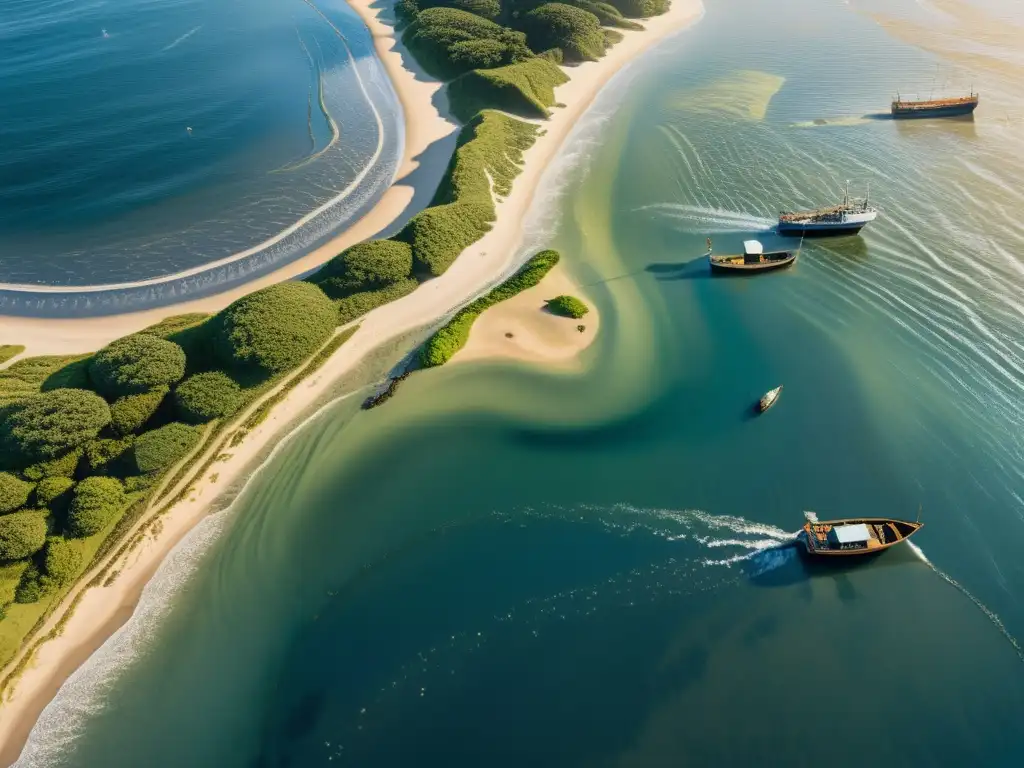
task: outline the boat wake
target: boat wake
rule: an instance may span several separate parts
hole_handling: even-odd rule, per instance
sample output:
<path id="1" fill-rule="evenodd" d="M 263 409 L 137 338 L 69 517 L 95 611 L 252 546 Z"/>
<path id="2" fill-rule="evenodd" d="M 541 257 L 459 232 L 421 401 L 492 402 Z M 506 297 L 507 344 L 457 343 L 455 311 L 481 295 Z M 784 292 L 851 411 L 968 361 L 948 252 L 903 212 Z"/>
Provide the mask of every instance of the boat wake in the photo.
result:
<path id="1" fill-rule="evenodd" d="M 636 211 L 653 211 L 665 218 L 678 222 L 680 231 L 689 233 L 767 232 L 773 230 L 777 223 L 774 219 L 741 212 L 708 207 L 671 203 L 659 203 L 639 207 Z"/>
<path id="2" fill-rule="evenodd" d="M 924 563 L 938 576 L 962 594 L 976 606 L 999 631 L 1013 648 L 1020 660 L 1024 663 L 1024 651 L 1018 641 L 1009 631 L 1000 618 L 963 585 L 951 576 L 936 566 L 929 560 L 920 547 L 910 540 L 907 544 L 920 560 Z"/>

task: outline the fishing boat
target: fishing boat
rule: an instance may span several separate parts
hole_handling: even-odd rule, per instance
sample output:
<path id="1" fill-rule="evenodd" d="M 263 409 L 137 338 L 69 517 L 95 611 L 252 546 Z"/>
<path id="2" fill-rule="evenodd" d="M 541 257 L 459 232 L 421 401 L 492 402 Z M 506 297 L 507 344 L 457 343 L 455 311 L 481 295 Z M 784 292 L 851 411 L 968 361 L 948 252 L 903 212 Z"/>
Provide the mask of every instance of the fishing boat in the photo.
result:
<path id="1" fill-rule="evenodd" d="M 809 555 L 818 556 L 838 556 L 867 555 L 880 552 L 906 540 L 924 525 L 919 520 L 914 522 L 885 518 L 853 518 L 827 521 L 814 521 L 806 523 L 799 535 Z"/>
<path id="2" fill-rule="evenodd" d="M 712 253 L 709 237 L 707 254 L 712 272 L 723 273 L 739 274 L 776 269 L 788 266 L 796 260 L 799 251 L 784 250 L 765 252 L 761 243 L 756 240 L 748 240 L 743 243 L 744 249 L 743 254 L 716 255 Z"/>
<path id="3" fill-rule="evenodd" d="M 781 385 L 764 394 L 759 401 L 759 412 L 763 413 L 775 404 L 783 388 Z"/>
<path id="4" fill-rule="evenodd" d="M 844 198 L 841 204 L 802 211 L 780 212 L 776 231 L 781 235 L 819 236 L 856 234 L 865 226 L 877 218 L 877 210 L 869 204 L 867 196 L 861 199 L 851 199 L 849 195 L 849 183 L 847 182 Z"/>
<path id="5" fill-rule="evenodd" d="M 891 104 L 891 114 L 894 119 L 947 117 L 971 115 L 979 104 L 979 95 L 972 90 L 969 96 L 950 98 L 910 101 L 904 101 L 898 94 Z"/>

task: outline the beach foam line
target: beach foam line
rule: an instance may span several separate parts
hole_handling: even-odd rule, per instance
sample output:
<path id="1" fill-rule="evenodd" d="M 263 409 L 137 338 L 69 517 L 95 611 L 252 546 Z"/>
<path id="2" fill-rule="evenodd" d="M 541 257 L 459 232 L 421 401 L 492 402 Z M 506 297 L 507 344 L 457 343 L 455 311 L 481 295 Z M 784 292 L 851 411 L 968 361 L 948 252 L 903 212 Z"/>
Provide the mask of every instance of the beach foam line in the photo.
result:
<path id="1" fill-rule="evenodd" d="M 905 542 L 922 562 L 926 564 L 932 571 L 962 594 L 974 604 L 999 631 L 1012 647 L 1020 660 L 1024 663 L 1024 650 L 1016 639 L 1009 631 L 1000 618 L 963 585 L 931 562 L 920 547 L 912 541 Z"/>
<path id="2" fill-rule="evenodd" d="M 275 445 L 258 467 L 249 474 L 240 490 L 225 508 L 206 517 L 191 529 L 171 550 L 146 585 L 130 618 L 103 643 L 64 683 L 56 695 L 43 710 L 31 731 L 21 754 L 11 768 L 47 768 L 56 764 L 61 756 L 84 730 L 90 717 L 102 711 L 104 699 L 122 674 L 140 657 L 170 614 L 174 599 L 189 582 L 205 556 L 223 533 L 238 503 L 253 483 L 297 434 L 334 406 L 358 393 L 361 389 L 333 398 L 292 428 Z"/>

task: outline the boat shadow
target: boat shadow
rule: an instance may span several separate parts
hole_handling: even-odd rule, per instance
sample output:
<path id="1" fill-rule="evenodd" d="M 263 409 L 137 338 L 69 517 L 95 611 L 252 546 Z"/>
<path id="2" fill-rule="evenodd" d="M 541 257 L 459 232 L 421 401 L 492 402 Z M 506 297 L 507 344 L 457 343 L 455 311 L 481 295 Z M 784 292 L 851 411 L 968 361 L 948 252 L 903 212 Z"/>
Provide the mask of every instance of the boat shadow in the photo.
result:
<path id="1" fill-rule="evenodd" d="M 827 558 L 808 556 L 802 543 L 796 541 L 789 546 L 794 550 L 794 555 L 790 557 L 779 567 L 754 571 L 748 578 L 749 583 L 763 588 L 788 588 L 819 579 L 829 579 L 835 582 L 837 593 L 841 600 L 852 601 L 860 597 L 851 578 L 858 571 L 901 567 L 922 562 L 908 546 L 898 546 L 872 555 Z"/>

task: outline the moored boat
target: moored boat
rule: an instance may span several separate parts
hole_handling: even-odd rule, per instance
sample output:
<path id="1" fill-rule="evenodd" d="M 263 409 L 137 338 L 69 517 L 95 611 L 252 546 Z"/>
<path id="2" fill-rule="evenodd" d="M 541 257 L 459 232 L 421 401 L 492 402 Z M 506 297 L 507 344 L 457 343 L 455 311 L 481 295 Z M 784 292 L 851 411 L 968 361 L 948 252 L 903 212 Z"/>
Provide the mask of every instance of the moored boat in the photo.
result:
<path id="1" fill-rule="evenodd" d="M 775 269 L 791 265 L 796 259 L 799 251 L 784 250 L 765 252 L 761 243 L 756 240 L 749 240 L 744 242 L 744 250 L 742 254 L 717 255 L 712 253 L 709 240 L 708 259 L 713 272 L 738 274 Z"/>
<path id="2" fill-rule="evenodd" d="M 783 388 L 781 385 L 764 394 L 759 401 L 759 412 L 763 412 L 776 403 Z"/>
<path id="3" fill-rule="evenodd" d="M 888 518 L 851 518 L 828 521 L 813 521 L 805 524 L 799 536 L 809 555 L 818 556 L 846 556 L 875 554 L 906 540 L 924 525 L 920 521 L 912 522 Z"/>
<path id="4" fill-rule="evenodd" d="M 947 117 L 968 115 L 974 112 L 979 102 L 979 95 L 972 91 L 969 96 L 950 98 L 910 101 L 904 101 L 898 94 L 891 104 L 891 114 L 894 119 Z"/>
<path id="5" fill-rule="evenodd" d="M 862 199 L 850 199 L 848 185 L 842 204 L 817 208 L 812 210 L 786 212 L 780 213 L 777 228 L 778 235 L 818 236 L 855 234 L 877 217 L 877 210 L 870 205 L 866 196 Z"/>

